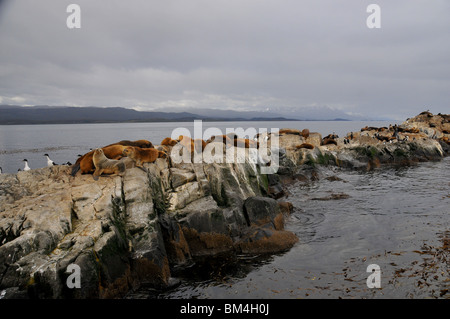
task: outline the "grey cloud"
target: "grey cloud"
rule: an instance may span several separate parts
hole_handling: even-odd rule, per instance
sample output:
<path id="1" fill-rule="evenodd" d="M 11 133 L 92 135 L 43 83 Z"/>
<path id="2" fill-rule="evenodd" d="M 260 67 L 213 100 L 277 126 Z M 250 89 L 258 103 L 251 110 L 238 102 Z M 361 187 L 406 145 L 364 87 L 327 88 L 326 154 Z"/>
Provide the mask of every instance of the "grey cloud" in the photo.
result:
<path id="1" fill-rule="evenodd" d="M 366 27 L 366 7 L 371 1 L 350 0 L 346 1 L 243 0 L 93 1 L 22 0 L 2 2 L 0 20 L 0 103 L 26 104 L 124 106 L 144 109 L 186 106 L 249 109 L 297 110 L 317 106 L 327 106 L 347 112 L 373 116 L 388 114 L 394 118 L 402 119 L 428 108 L 435 112 L 448 112 L 450 72 L 450 37 L 449 2 L 442 0 L 427 2 L 419 0 L 377 1 L 382 10 L 382 29 L 372 31 Z M 82 29 L 70 31 L 66 26 L 66 6 L 73 1 L 81 6 Z"/>

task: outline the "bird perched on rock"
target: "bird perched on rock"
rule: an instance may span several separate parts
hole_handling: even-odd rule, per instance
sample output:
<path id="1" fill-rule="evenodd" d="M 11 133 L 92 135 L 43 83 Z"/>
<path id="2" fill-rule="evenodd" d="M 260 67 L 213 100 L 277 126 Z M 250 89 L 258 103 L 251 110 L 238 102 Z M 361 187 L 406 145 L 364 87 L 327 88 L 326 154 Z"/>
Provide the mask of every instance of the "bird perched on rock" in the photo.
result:
<path id="1" fill-rule="evenodd" d="M 26 159 L 23 160 L 23 161 L 25 164 L 23 171 L 29 171 L 31 169 L 28 164 L 28 160 Z"/>
<path id="2" fill-rule="evenodd" d="M 0 167 L 0 174 L 2 174 L 2 167 Z"/>
<path id="3" fill-rule="evenodd" d="M 45 157 L 46 155 L 47 161 L 47 166 L 50 167 L 58 164 L 55 163 L 50 159 L 48 154 L 44 154 Z"/>

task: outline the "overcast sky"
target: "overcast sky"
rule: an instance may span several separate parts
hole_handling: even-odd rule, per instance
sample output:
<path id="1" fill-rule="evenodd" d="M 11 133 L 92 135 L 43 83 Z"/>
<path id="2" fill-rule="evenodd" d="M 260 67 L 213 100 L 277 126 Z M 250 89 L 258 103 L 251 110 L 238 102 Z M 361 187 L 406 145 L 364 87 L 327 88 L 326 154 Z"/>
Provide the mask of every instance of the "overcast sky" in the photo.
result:
<path id="1" fill-rule="evenodd" d="M 181 106 L 223 108 L 238 110 L 300 111 L 306 108 L 327 107 L 348 113 L 374 117 L 382 116 L 401 120 L 427 109 L 435 113 L 450 113 L 450 0 L 398 0 L 394 1 L 334 0 L 110 0 L 0 0 L 0 104 L 33 105 L 120 106 L 148 110 L 162 108 L 168 111 Z M 68 29 L 66 8 L 71 2 L 81 6 L 81 29 Z M 367 5 L 377 3 L 381 9 L 381 29 L 369 29 L 366 24 Z"/>

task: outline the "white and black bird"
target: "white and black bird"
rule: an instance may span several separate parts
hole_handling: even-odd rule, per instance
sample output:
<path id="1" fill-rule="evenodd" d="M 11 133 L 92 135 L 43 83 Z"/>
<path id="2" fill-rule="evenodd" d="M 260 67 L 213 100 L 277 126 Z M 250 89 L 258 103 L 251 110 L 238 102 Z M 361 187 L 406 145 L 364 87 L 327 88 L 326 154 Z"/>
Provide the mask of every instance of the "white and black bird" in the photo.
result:
<path id="1" fill-rule="evenodd" d="M 28 164 L 28 160 L 26 159 L 23 160 L 23 161 L 25 164 L 23 171 L 29 171 L 31 169 Z"/>
<path id="2" fill-rule="evenodd" d="M 0 174 L 2 174 L 2 167 L 0 167 Z"/>
<path id="3" fill-rule="evenodd" d="M 51 160 L 48 154 L 44 154 L 45 157 L 46 155 L 47 161 L 47 166 L 50 167 L 58 164 L 56 164 L 56 163 Z"/>

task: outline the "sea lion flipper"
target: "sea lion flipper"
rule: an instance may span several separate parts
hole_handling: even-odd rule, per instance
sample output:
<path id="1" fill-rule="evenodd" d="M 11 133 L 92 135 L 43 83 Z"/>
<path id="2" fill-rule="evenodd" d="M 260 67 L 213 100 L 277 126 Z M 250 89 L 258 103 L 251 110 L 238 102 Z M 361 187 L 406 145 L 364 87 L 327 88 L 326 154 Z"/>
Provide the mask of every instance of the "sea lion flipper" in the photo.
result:
<path id="1" fill-rule="evenodd" d="M 71 176 L 75 176 L 77 172 L 78 172 L 80 168 L 80 164 L 78 163 L 77 163 L 73 165 L 72 168 L 71 172 Z"/>

